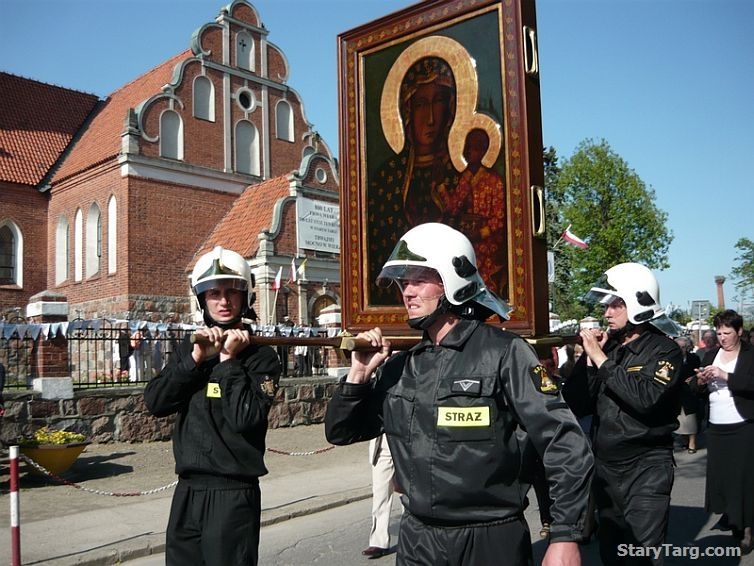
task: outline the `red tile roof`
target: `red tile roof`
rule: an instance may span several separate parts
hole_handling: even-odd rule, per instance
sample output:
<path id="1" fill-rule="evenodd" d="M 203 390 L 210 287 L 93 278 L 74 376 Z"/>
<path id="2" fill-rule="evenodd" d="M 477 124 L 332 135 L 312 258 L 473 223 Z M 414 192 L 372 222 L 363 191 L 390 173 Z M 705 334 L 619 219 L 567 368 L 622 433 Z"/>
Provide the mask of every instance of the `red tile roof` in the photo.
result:
<path id="1" fill-rule="evenodd" d="M 128 109 L 133 108 L 150 97 L 161 92 L 162 87 L 171 81 L 175 65 L 193 54 L 187 49 L 112 93 L 103 104 L 54 177 L 56 183 L 74 174 L 106 161 L 118 155 L 121 150 L 121 135 L 123 131 Z"/>
<path id="2" fill-rule="evenodd" d="M 195 256 L 195 260 L 218 245 L 237 252 L 246 258 L 255 256 L 259 247 L 258 233 L 271 228 L 273 211 L 275 203 L 289 194 L 290 182 L 287 175 L 271 178 L 264 182 L 247 187 L 242 194 L 238 197 L 225 217 L 218 224 Z M 188 269 L 193 268 L 194 260 Z"/>
<path id="3" fill-rule="evenodd" d="M 37 186 L 62 154 L 97 103 L 97 96 L 6 73 L 0 71 L 0 169 L 0 181 Z"/>

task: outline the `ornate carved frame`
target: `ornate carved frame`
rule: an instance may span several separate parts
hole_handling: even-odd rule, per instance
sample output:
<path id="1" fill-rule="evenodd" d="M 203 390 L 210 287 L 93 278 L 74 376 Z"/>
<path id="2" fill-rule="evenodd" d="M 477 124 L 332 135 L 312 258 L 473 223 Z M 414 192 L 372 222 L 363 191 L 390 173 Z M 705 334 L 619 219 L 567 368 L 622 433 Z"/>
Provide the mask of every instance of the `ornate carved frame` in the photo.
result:
<path id="1" fill-rule="evenodd" d="M 483 17 L 488 30 L 491 17 L 495 19 L 494 32 L 485 37 L 473 37 L 465 47 L 475 55 L 470 65 L 460 60 L 454 70 L 467 85 L 464 73 L 479 68 L 481 57 L 496 56 L 483 63 L 499 65 L 503 120 L 500 141 L 503 151 L 507 234 L 501 236 L 507 244 L 508 301 L 514 308 L 511 319 L 502 326 L 526 336 L 541 336 L 549 332 L 546 244 L 544 238 L 542 145 L 534 0 L 431 0 L 408 8 L 339 35 L 339 89 L 341 180 L 341 252 L 342 326 L 352 332 L 378 326 L 391 335 L 409 335 L 404 307 L 369 304 L 369 294 L 367 240 L 367 146 L 375 142 L 374 129 L 367 127 L 366 99 L 373 100 L 389 80 L 369 75 L 371 57 L 398 58 L 400 54 L 415 48 L 430 54 L 450 36 L 460 37 L 458 32 Z M 463 135 L 454 134 L 451 128 L 448 145 L 454 164 L 463 150 Z M 484 114 L 468 118 L 478 127 L 491 131 Z M 388 128 L 379 143 L 393 147 Z M 470 103 L 458 100 L 456 112 L 466 113 L 462 105 Z"/>

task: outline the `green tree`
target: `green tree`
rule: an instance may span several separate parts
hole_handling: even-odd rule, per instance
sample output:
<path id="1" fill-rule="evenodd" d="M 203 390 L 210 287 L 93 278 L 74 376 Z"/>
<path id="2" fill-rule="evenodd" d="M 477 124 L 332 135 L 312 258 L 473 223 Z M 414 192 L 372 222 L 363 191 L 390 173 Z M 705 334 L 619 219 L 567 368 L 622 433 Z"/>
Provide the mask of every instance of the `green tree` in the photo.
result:
<path id="1" fill-rule="evenodd" d="M 546 221 L 547 238 L 551 249 L 553 243 L 557 241 L 565 229 L 561 212 L 565 203 L 563 192 L 557 190 L 557 185 L 561 170 L 558 163 L 558 157 L 555 149 L 551 146 L 544 150 L 543 157 L 545 185 L 546 207 L 545 213 Z M 564 304 L 564 299 L 568 296 L 568 283 L 569 275 L 572 269 L 570 254 L 556 254 L 554 283 L 550 284 L 549 299 L 555 311 Z M 564 318 L 561 311 L 561 321 L 569 317 Z"/>
<path id="2" fill-rule="evenodd" d="M 736 281 L 735 287 L 741 292 L 745 293 L 754 291 L 754 241 L 747 238 L 740 238 L 734 246 L 740 251 L 736 259 L 737 264 L 732 270 L 732 274 Z"/>
<path id="3" fill-rule="evenodd" d="M 562 318 L 580 318 L 589 313 L 589 308 L 579 300 L 607 268 L 622 262 L 639 262 L 652 269 L 668 268 L 668 249 L 673 236 L 667 227 L 667 214 L 656 206 L 654 192 L 604 140 L 597 142 L 586 140 L 581 142 L 572 157 L 564 162 L 547 188 L 557 220 L 552 223 L 558 234 L 550 233 L 551 246 L 555 246 L 556 259 L 555 310 Z M 569 223 L 573 232 L 590 244 L 587 249 L 575 248 L 561 241 L 554 245 Z"/>

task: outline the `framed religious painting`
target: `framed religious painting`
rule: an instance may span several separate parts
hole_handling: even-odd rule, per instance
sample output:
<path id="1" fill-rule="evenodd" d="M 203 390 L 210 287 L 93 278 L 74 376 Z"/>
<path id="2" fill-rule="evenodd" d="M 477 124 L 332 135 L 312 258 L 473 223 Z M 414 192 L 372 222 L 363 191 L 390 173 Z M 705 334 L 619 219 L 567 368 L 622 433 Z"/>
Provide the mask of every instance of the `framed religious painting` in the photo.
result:
<path id="1" fill-rule="evenodd" d="M 408 335 L 405 310 L 396 286 L 379 287 L 375 280 L 402 234 L 424 222 L 443 222 L 463 232 L 472 241 L 480 274 L 488 287 L 514 307 L 509 321 L 489 321 L 529 337 L 548 334 L 546 243 L 544 236 L 542 149 L 535 15 L 533 0 L 436 0 L 420 3 L 339 35 L 341 198 L 342 319 L 344 328 L 353 332 L 380 325 L 390 335 Z"/>

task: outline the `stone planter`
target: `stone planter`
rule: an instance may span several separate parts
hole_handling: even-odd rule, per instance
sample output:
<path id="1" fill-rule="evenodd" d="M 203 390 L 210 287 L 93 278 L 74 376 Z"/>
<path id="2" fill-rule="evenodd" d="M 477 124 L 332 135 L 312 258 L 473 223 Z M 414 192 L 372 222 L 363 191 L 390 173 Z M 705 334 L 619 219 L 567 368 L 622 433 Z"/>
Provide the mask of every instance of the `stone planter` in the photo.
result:
<path id="1" fill-rule="evenodd" d="M 20 449 L 21 453 L 38 464 L 43 467 L 49 472 L 56 475 L 67 471 L 74 463 L 79 456 L 90 442 L 80 442 L 61 445 L 48 444 L 21 446 Z M 32 466 L 30 471 L 37 475 L 44 475 L 43 473 Z"/>

